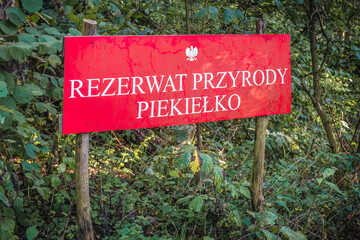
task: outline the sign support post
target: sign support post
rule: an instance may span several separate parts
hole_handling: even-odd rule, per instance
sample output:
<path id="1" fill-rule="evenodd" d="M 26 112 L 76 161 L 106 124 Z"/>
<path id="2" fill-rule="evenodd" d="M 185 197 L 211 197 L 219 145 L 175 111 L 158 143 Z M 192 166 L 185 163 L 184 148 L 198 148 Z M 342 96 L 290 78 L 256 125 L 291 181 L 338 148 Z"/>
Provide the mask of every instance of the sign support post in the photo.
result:
<path id="1" fill-rule="evenodd" d="M 75 157 L 76 161 L 75 168 L 76 199 L 77 218 L 79 226 L 81 239 L 88 240 L 94 239 L 94 235 L 93 230 L 90 210 L 89 187 L 88 159 L 89 153 L 89 133 L 81 133 L 76 135 L 76 152 Z M 85 35 L 96 35 L 97 31 L 97 23 L 96 21 L 84 19 L 83 23 L 82 34 Z"/>
<path id="2" fill-rule="evenodd" d="M 263 212 L 263 204 L 264 200 L 263 191 L 264 165 L 265 150 L 266 134 L 266 130 L 268 122 L 268 116 L 260 116 L 256 118 L 255 133 L 255 137 L 254 156 L 252 170 L 251 188 L 252 198 L 252 206 L 255 212 Z M 256 31 L 257 34 L 265 34 L 265 20 L 261 18 L 257 20 Z"/>
<path id="3" fill-rule="evenodd" d="M 202 144 L 201 127 L 201 123 L 195 123 L 195 129 L 197 144 L 197 150 L 200 151 L 202 150 Z M 186 18 L 186 31 L 189 36 L 191 33 L 189 21 L 190 17 L 189 12 L 189 0 L 185 0 Z M 200 181 L 201 177 L 201 171 L 198 171 L 195 176 L 196 181 L 196 185 L 198 185 Z"/>

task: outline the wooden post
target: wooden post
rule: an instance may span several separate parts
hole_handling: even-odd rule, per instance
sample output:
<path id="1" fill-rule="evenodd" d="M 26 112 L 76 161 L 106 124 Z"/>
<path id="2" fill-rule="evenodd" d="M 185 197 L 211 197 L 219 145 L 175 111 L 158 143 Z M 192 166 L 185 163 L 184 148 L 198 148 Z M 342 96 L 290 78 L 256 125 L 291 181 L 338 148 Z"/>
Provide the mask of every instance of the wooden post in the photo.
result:
<path id="1" fill-rule="evenodd" d="M 95 239 L 94 236 L 91 217 L 90 209 L 89 186 L 88 160 L 89 152 L 89 133 L 84 133 L 76 135 L 76 156 L 75 173 L 76 195 L 76 200 L 77 218 L 79 226 L 81 239 L 86 240 L 91 240 Z M 97 23 L 96 21 L 84 19 L 83 23 L 82 34 L 85 35 L 96 35 L 97 31 Z"/>
<path id="2" fill-rule="evenodd" d="M 252 197 L 252 206 L 254 211 L 259 212 L 263 212 L 263 207 L 264 197 L 262 192 L 263 188 L 264 168 L 265 146 L 266 136 L 266 130 L 268 122 L 268 116 L 261 116 L 256 118 L 256 123 L 255 130 L 256 134 L 255 138 L 254 157 L 252 169 L 251 189 Z M 264 19 L 258 19 L 256 29 L 257 34 L 265 34 L 265 23 Z"/>
<path id="3" fill-rule="evenodd" d="M 202 142 L 201 129 L 201 125 L 200 123 L 196 123 L 195 125 L 196 129 L 197 148 L 198 152 L 202 150 Z M 189 6 L 190 8 L 189 0 L 185 0 L 186 20 L 186 30 L 187 34 L 191 34 L 190 26 L 190 22 Z M 196 184 L 197 186 L 199 183 L 201 178 L 201 174 L 200 170 L 195 174 Z M 206 2 L 205 4 L 207 4 Z"/>

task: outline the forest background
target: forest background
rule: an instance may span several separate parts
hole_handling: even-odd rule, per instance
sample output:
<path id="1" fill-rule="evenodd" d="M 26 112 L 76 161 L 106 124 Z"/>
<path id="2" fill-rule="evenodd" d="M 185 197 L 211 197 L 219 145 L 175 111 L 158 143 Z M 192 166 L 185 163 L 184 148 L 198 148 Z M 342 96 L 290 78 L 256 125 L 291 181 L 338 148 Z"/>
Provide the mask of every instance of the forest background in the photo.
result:
<path id="1" fill-rule="evenodd" d="M 202 150 L 195 150 L 199 140 L 195 125 L 185 125 L 148 129 L 92 133 L 90 143 L 90 189 L 91 211 L 95 237 L 103 239 L 319 239 L 360 239 L 360 188 L 358 175 L 360 164 L 360 28 L 359 17 L 360 1 L 290 0 L 207 0 L 203 1 L 155 0 L 134 1 L 102 0 L 0 0 L 0 239 L 74 239 L 80 237 L 76 217 L 74 174 L 75 158 L 75 135 L 59 135 L 58 115 L 62 112 L 63 83 L 62 36 L 80 36 L 84 18 L 98 22 L 98 35 L 107 35 L 249 34 L 255 33 L 256 19 L 265 18 L 267 34 L 291 34 L 292 94 L 292 114 L 270 116 L 266 137 L 265 174 L 263 187 L 264 201 L 262 211 L 255 212 L 251 204 L 251 180 L 255 131 L 255 119 L 241 119 L 198 124 L 202 139 Z"/>

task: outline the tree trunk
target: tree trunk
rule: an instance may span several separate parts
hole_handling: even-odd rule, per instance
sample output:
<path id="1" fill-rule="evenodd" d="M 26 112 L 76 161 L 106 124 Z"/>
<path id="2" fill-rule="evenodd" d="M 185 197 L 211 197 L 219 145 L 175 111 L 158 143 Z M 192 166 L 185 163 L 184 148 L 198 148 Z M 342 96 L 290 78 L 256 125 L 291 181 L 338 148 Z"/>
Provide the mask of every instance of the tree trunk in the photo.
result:
<path id="1" fill-rule="evenodd" d="M 75 173 L 76 195 L 76 200 L 77 218 L 79 226 L 81 239 L 88 240 L 94 239 L 94 235 L 93 230 L 90 209 L 89 186 L 88 159 L 89 153 L 89 133 L 84 133 L 82 134 L 77 134 L 76 139 L 76 156 Z M 97 31 L 97 24 L 95 21 L 84 19 L 82 31 L 83 35 L 96 35 Z"/>
<path id="2" fill-rule="evenodd" d="M 312 66 L 313 84 L 313 89 L 314 93 L 313 96 L 310 96 L 313 104 L 319 115 L 327 136 L 329 142 L 330 148 L 332 153 L 335 154 L 339 153 L 339 147 L 331 121 L 322 107 L 321 100 L 321 92 L 320 73 L 318 55 L 316 43 L 316 10 L 317 12 L 316 6 L 314 0 L 309 0 L 309 10 L 308 14 L 309 24 L 309 39 L 310 45 Z M 339 186 L 342 186 L 342 182 L 343 174 L 341 169 L 338 169 L 335 174 L 336 181 Z"/>
<path id="3" fill-rule="evenodd" d="M 268 122 L 268 116 L 262 116 L 260 117 L 256 117 L 256 125 L 255 127 L 256 135 L 254 151 L 254 157 L 252 169 L 251 189 L 252 199 L 252 206 L 254 211 L 259 212 L 263 212 L 263 206 L 264 198 L 262 190 L 264 174 L 264 164 L 265 152 L 266 130 Z M 256 29 L 257 34 L 265 34 L 265 23 L 264 19 L 258 19 Z"/>

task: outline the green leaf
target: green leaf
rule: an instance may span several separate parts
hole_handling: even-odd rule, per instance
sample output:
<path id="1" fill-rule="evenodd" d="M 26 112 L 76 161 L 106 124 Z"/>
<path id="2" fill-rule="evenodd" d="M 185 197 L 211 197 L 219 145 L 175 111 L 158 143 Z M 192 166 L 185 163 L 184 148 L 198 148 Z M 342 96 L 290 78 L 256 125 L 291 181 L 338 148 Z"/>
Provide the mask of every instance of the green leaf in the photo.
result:
<path id="1" fill-rule="evenodd" d="M 50 104 L 52 103 L 48 103 L 39 102 L 35 103 L 35 105 L 38 111 L 43 112 L 49 111 L 51 115 L 52 114 L 54 117 L 57 113 L 57 110 Z"/>
<path id="2" fill-rule="evenodd" d="M 14 111 L 13 116 L 14 119 L 21 124 L 25 123 L 25 117 L 22 113 L 18 111 Z"/>
<path id="3" fill-rule="evenodd" d="M 216 165 L 215 164 L 213 172 L 214 176 L 215 182 L 218 184 L 223 182 L 223 170 L 220 166 Z"/>
<path id="4" fill-rule="evenodd" d="M 17 102 L 22 104 L 25 103 L 29 103 L 33 96 L 32 92 L 23 86 L 17 86 L 14 91 L 13 95 L 14 97 Z"/>
<path id="5" fill-rule="evenodd" d="M 279 8 L 283 7 L 283 3 L 282 2 L 278 0 L 274 0 L 275 3 L 278 8 Z"/>
<path id="6" fill-rule="evenodd" d="M 58 87 L 58 82 L 55 78 L 51 78 L 51 83 L 56 87 Z"/>
<path id="7" fill-rule="evenodd" d="M 240 9 L 236 9 L 235 12 L 235 14 L 238 20 L 244 20 L 244 16 L 241 10 Z"/>
<path id="8" fill-rule="evenodd" d="M 227 8 L 224 12 L 222 17 L 222 21 L 226 24 L 228 24 L 235 18 L 235 14 L 233 10 L 229 8 Z"/>
<path id="9" fill-rule="evenodd" d="M 239 192 L 245 196 L 246 198 L 251 199 L 251 195 L 250 191 L 247 187 L 241 186 L 239 188 Z"/>
<path id="10" fill-rule="evenodd" d="M 178 142 L 182 142 L 188 139 L 188 131 L 186 130 L 177 130 L 175 134 L 176 134 L 176 139 Z"/>
<path id="11" fill-rule="evenodd" d="M 301 234 L 302 233 L 298 233 L 285 226 L 282 226 L 280 230 L 281 234 L 282 233 L 291 240 L 306 240 L 306 237 Z"/>
<path id="12" fill-rule="evenodd" d="M 55 188 L 56 189 L 61 185 L 61 181 L 59 177 L 55 176 L 53 176 L 51 180 L 51 186 Z"/>
<path id="13" fill-rule="evenodd" d="M 189 164 L 191 156 L 191 152 L 189 151 L 187 152 L 186 152 L 176 157 L 174 161 L 174 164 L 177 168 L 181 169 L 187 167 Z"/>
<path id="14" fill-rule="evenodd" d="M 10 204 L 7 198 L 4 194 L 0 192 L 0 199 L 6 206 L 10 207 Z"/>
<path id="15" fill-rule="evenodd" d="M 45 42 L 43 43 L 48 42 L 52 42 L 54 43 L 58 41 L 55 37 L 47 35 L 43 35 L 38 37 L 38 42 Z"/>
<path id="16" fill-rule="evenodd" d="M 275 220 L 277 220 L 277 215 L 269 211 L 264 211 L 266 212 L 261 213 L 257 219 L 257 222 L 256 227 L 259 228 L 260 228 L 266 225 L 271 225 L 275 224 Z"/>
<path id="17" fill-rule="evenodd" d="M 37 41 L 36 37 L 30 34 L 26 33 L 21 33 L 18 37 L 19 42 L 24 42 L 30 44 Z"/>
<path id="18" fill-rule="evenodd" d="M 73 157 L 64 157 L 63 160 L 64 163 L 70 167 L 70 170 L 71 168 L 74 172 L 75 170 L 75 158 Z"/>
<path id="19" fill-rule="evenodd" d="M 145 174 L 149 176 L 153 176 L 154 174 L 154 172 L 152 168 L 148 167 L 147 169 L 146 167 Z"/>
<path id="20" fill-rule="evenodd" d="M 0 29 L 6 34 L 12 35 L 17 33 L 18 29 L 16 25 L 12 24 L 9 20 L 4 20 L 0 21 Z"/>
<path id="21" fill-rule="evenodd" d="M 51 54 L 48 58 L 49 63 L 54 67 L 56 67 L 56 66 L 61 64 L 61 60 L 57 55 Z"/>
<path id="22" fill-rule="evenodd" d="M 16 107 L 16 104 L 14 100 L 11 96 L 7 96 L 9 97 L 0 98 L 0 110 L 4 111 L 8 113 L 14 113 L 13 109 L 17 108 Z"/>
<path id="23" fill-rule="evenodd" d="M 12 58 L 10 54 L 10 46 L 6 45 L 0 45 L 0 58 L 1 58 L 6 61 L 8 61 L 12 60 Z"/>
<path id="24" fill-rule="evenodd" d="M 7 87 L 7 83 L 3 81 L 0 81 L 0 97 L 7 97 L 8 92 Z"/>
<path id="25" fill-rule="evenodd" d="M 82 34 L 78 29 L 74 28 L 69 28 L 69 33 L 73 36 L 82 36 Z"/>
<path id="26" fill-rule="evenodd" d="M 212 6 L 209 7 L 210 18 L 212 19 L 216 18 L 219 14 L 218 9 L 216 7 Z"/>
<path id="27" fill-rule="evenodd" d="M 44 90 L 42 90 L 39 86 L 32 84 L 25 84 L 24 87 L 28 90 L 35 96 L 40 96 L 44 95 Z"/>
<path id="28" fill-rule="evenodd" d="M 41 33 L 37 30 L 34 28 L 29 27 L 25 27 L 26 31 L 31 34 L 36 35 L 41 35 Z"/>
<path id="29" fill-rule="evenodd" d="M 62 88 L 57 87 L 55 88 L 54 89 L 52 93 L 52 97 L 56 99 L 57 100 L 61 100 L 63 96 Z"/>
<path id="30" fill-rule="evenodd" d="M 30 163 L 25 160 L 24 159 L 21 163 L 21 165 L 25 171 L 29 171 L 29 172 L 33 171 L 39 173 L 41 169 L 41 167 L 39 163 Z"/>
<path id="31" fill-rule="evenodd" d="M 47 28 L 45 28 L 44 31 L 50 35 L 59 36 L 63 36 L 63 34 L 59 32 L 59 30 L 55 28 L 51 27 Z"/>
<path id="32" fill-rule="evenodd" d="M 22 198 L 18 196 L 18 198 L 17 196 L 13 204 L 16 211 L 16 212 L 20 213 L 23 212 L 23 198 Z"/>
<path id="33" fill-rule="evenodd" d="M 16 60 L 21 61 L 25 60 L 27 57 L 31 55 L 32 51 L 32 47 L 29 45 L 27 44 L 17 43 L 10 46 L 10 54 L 12 58 Z"/>
<path id="34" fill-rule="evenodd" d="M 204 204 L 204 200 L 203 197 L 198 197 L 200 196 L 196 197 L 190 202 L 189 207 L 191 209 L 192 209 L 197 212 L 200 212 L 201 209 Z"/>
<path id="35" fill-rule="evenodd" d="M 193 195 L 189 195 L 185 197 L 178 200 L 177 203 L 180 203 L 178 204 L 188 202 L 188 200 L 194 197 Z"/>
<path id="36" fill-rule="evenodd" d="M 66 170 L 66 164 L 65 163 L 61 163 L 60 165 L 59 163 L 58 172 L 60 174 L 61 174 L 65 172 Z"/>
<path id="37" fill-rule="evenodd" d="M 48 85 L 49 83 L 49 79 L 46 77 L 44 76 L 40 78 L 40 83 L 41 87 L 45 89 Z"/>
<path id="38" fill-rule="evenodd" d="M 204 8 L 200 10 L 196 13 L 195 18 L 195 19 L 202 20 L 206 18 L 208 14 L 207 9 L 208 8 Z"/>
<path id="39" fill-rule="evenodd" d="M 0 124 L 3 124 L 5 121 L 5 117 L 1 115 L 1 110 L 0 113 Z"/>
<path id="40" fill-rule="evenodd" d="M 239 212 L 237 210 L 233 210 L 229 215 L 229 216 L 231 219 L 232 220 L 233 220 L 238 227 L 241 227 L 242 226 L 242 222 Z"/>
<path id="41" fill-rule="evenodd" d="M 5 81 L 7 84 L 7 88 L 9 92 L 12 92 L 15 87 L 15 82 L 13 77 L 9 72 L 5 71 L 0 71 L 1 74 L 5 77 Z"/>
<path id="42" fill-rule="evenodd" d="M 172 177 L 176 177 L 176 178 L 180 177 L 179 173 L 177 171 L 173 170 L 171 170 L 170 172 L 169 170 L 169 175 Z"/>
<path id="43" fill-rule="evenodd" d="M 38 152 L 40 151 L 39 148 L 38 149 L 35 145 L 28 143 L 25 144 L 26 153 L 27 153 L 29 157 L 34 158 L 32 159 L 36 158 Z"/>
<path id="44" fill-rule="evenodd" d="M 8 16 L 10 21 L 16 25 L 21 25 L 26 22 L 26 16 L 25 14 L 20 8 L 16 7 L 10 7 L 6 9 L 6 12 Z"/>
<path id="45" fill-rule="evenodd" d="M 9 112 L 0 111 L 1 115 L 2 115 L 3 119 L 2 118 L 1 128 L 5 130 L 10 128 L 12 123 L 13 122 L 12 117 Z M 1 108 L 1 104 L 0 106 Z"/>
<path id="46" fill-rule="evenodd" d="M 330 185 L 330 188 L 334 189 L 335 191 L 341 194 L 343 193 L 336 184 L 330 183 L 332 182 L 325 181 L 325 185 L 326 183 L 329 187 Z"/>
<path id="47" fill-rule="evenodd" d="M 286 203 L 280 200 L 278 201 L 277 202 L 277 203 L 284 207 L 289 213 L 290 211 L 288 207 L 287 207 Z"/>
<path id="48" fill-rule="evenodd" d="M 32 240 L 36 238 L 39 233 L 37 229 L 36 230 L 36 226 L 32 226 L 32 227 L 27 228 L 26 233 L 27 240 Z"/>
<path id="49" fill-rule="evenodd" d="M 21 0 L 23 6 L 27 11 L 31 13 L 39 11 L 42 7 L 43 3 L 43 0 Z"/>
<path id="50" fill-rule="evenodd" d="M 202 240 L 216 240 L 213 238 L 208 236 L 204 236 Z"/>
<path id="51" fill-rule="evenodd" d="M 0 230 L 4 230 L 7 231 L 11 233 L 13 233 L 13 232 L 15 228 L 15 221 L 9 217 L 4 217 L 6 218 L 3 218 L 1 222 L 0 221 L 1 226 L 3 229 L 0 228 Z M 12 215 L 11 217 L 13 217 Z"/>
<path id="52" fill-rule="evenodd" d="M 335 172 L 337 170 L 330 168 L 326 168 L 324 172 L 323 173 L 323 179 L 328 178 L 326 177 L 332 176 Z"/>
<path id="53" fill-rule="evenodd" d="M 212 171 L 213 167 L 213 162 L 212 158 L 208 155 L 203 153 L 200 153 L 200 158 L 201 156 L 202 162 L 201 171 L 203 171 L 207 173 L 210 173 Z"/>
<path id="54" fill-rule="evenodd" d="M 265 230 L 261 230 L 265 236 L 267 240 L 276 240 L 277 238 L 278 237 L 269 231 Z"/>

